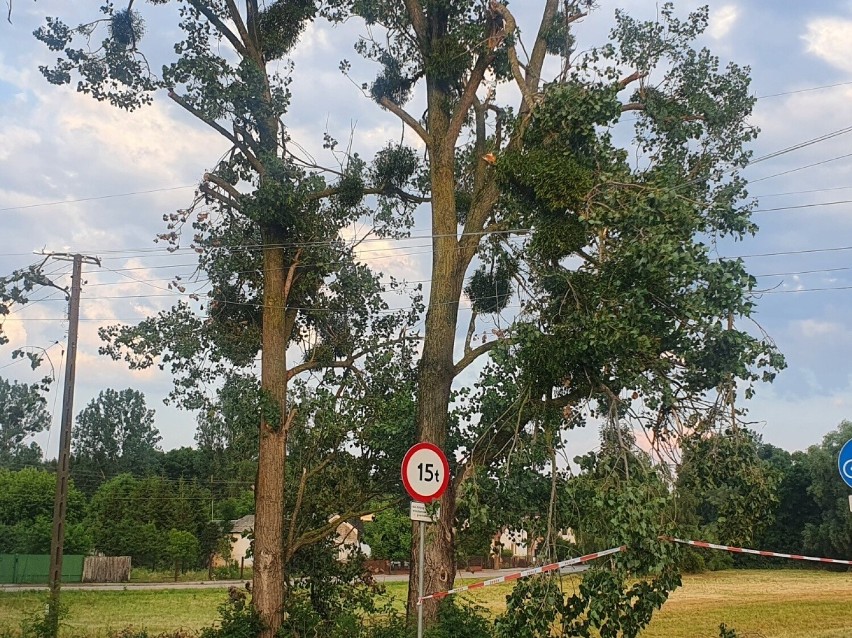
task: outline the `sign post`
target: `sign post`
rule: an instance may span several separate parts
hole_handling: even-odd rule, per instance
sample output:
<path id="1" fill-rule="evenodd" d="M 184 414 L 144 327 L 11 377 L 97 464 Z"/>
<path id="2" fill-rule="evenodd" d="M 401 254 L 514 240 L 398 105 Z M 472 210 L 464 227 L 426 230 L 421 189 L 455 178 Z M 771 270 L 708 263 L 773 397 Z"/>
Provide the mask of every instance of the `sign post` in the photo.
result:
<path id="1" fill-rule="evenodd" d="M 424 442 L 413 445 L 407 452 L 401 465 L 401 477 L 406 490 L 414 501 L 411 505 L 411 520 L 419 522 L 418 583 L 418 618 L 417 637 L 423 638 L 423 610 L 422 601 L 424 593 L 425 549 L 426 522 L 435 522 L 436 518 L 426 510 L 424 505 L 438 500 L 447 488 L 449 479 L 449 464 L 442 450 L 433 444 Z"/>
<path id="2" fill-rule="evenodd" d="M 852 489 L 852 439 L 849 439 L 843 446 L 838 457 L 838 470 L 843 481 Z M 852 510 L 852 494 L 850 497 L 850 510 Z"/>

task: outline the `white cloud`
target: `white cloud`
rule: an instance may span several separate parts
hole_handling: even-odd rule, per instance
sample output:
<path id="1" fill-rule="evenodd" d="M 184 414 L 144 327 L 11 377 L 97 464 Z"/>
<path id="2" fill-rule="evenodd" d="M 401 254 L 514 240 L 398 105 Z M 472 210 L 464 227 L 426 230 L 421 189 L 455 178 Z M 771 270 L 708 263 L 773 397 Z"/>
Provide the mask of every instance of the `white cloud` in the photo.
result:
<path id="1" fill-rule="evenodd" d="M 820 18 L 808 22 L 806 33 L 801 37 L 807 44 L 806 51 L 817 56 L 834 67 L 847 71 L 852 71 L 852 20 L 837 18 Z"/>
<path id="2" fill-rule="evenodd" d="M 816 320 L 818 319 L 806 319 L 793 322 L 794 328 L 798 333 L 807 338 L 820 338 L 829 337 L 837 338 L 845 336 L 845 329 L 840 323 Z"/>
<path id="3" fill-rule="evenodd" d="M 737 20 L 740 14 L 739 8 L 735 5 L 725 5 L 713 11 L 710 17 L 708 29 L 708 34 L 714 39 L 719 40 L 723 38 L 730 32 Z"/>

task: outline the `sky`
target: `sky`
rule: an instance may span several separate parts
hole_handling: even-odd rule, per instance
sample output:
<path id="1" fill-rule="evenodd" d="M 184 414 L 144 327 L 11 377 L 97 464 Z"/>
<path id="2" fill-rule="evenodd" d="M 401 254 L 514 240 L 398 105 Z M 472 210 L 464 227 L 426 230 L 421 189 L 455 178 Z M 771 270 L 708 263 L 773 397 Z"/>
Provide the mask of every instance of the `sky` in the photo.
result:
<path id="1" fill-rule="evenodd" d="M 102 267 L 85 267 L 77 369 L 75 414 L 103 389 L 133 387 L 145 393 L 167 449 L 193 443 L 195 416 L 161 404 L 171 387 L 169 375 L 156 369 L 129 371 L 124 364 L 99 355 L 98 327 L 119 323 L 134 323 L 173 304 L 178 296 L 166 287 L 172 275 L 192 273 L 194 261 L 190 251 L 169 254 L 152 240 L 164 227 L 163 216 L 189 204 L 195 184 L 228 148 L 222 139 L 158 94 L 152 105 L 129 114 L 64 87 L 49 86 L 37 69 L 57 57 L 31 35 L 47 16 L 60 15 L 70 23 L 93 18 L 98 3 L 15 0 L 12 23 L 0 23 L 0 276 L 35 262 L 33 251 L 72 251 L 101 257 Z M 723 247 L 725 256 L 743 256 L 763 291 L 753 323 L 743 327 L 771 335 L 789 363 L 773 385 L 761 385 L 748 406 L 748 419 L 767 442 L 795 451 L 816 443 L 852 412 L 852 220 L 852 2 L 836 0 L 815 2 L 745 0 L 710 2 L 711 24 L 698 44 L 709 48 L 725 62 L 750 66 L 757 103 L 751 121 L 762 130 L 753 147 L 755 158 L 850 127 L 849 131 L 744 169 L 759 202 L 754 219 L 761 228 L 756 237 Z M 402 133 L 399 121 L 366 98 L 357 85 L 373 80 L 376 68 L 359 60 L 352 46 L 363 27 L 352 20 L 340 28 L 317 22 L 307 30 L 293 56 L 293 103 L 286 119 L 292 137 L 323 163 L 335 160 L 321 149 L 324 130 L 343 141 L 351 136 L 365 158 Z M 29 382 L 37 378 L 25 363 L 10 358 L 13 347 L 46 347 L 56 377 L 61 380 L 67 334 L 66 303 L 61 292 L 41 290 L 5 320 L 4 329 L 13 343 L 0 348 L 0 376 Z M 429 278 L 429 258 L 422 238 L 372 243 L 362 257 L 385 275 L 419 281 Z M 657 5 L 647 0 L 599 1 L 600 7 L 576 27 L 581 46 L 605 44 L 616 7 L 641 17 L 653 17 Z M 164 61 L 178 32 L 169 9 L 144 4 L 147 32 L 142 44 L 155 68 Z M 56 383 L 47 399 L 55 425 L 38 439 L 48 456 L 56 456 L 62 383 Z M 512 4 L 522 29 L 533 30 L 542 2 L 526 0 Z M 51 260 L 46 269 L 66 284 L 71 263 Z M 591 446 L 598 435 L 590 430 L 576 436 L 575 449 Z M 338 72 L 341 59 L 353 61 L 352 83 Z M 412 235 L 430 233 L 422 211 Z M 700 3 L 676 1 L 681 16 Z"/>

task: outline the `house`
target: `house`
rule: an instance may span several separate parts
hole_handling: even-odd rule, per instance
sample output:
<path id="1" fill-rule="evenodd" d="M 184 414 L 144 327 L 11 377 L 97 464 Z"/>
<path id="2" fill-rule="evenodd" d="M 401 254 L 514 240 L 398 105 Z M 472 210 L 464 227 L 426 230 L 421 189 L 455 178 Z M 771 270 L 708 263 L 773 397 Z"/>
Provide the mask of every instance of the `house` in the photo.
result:
<path id="1" fill-rule="evenodd" d="M 242 517 L 231 522 L 231 560 L 250 567 L 253 563 L 253 559 L 250 553 L 251 539 L 250 534 L 253 532 L 255 516 L 251 514 Z"/>
<path id="2" fill-rule="evenodd" d="M 527 530 L 511 530 L 504 527 L 499 533 L 495 534 L 492 543 L 492 553 L 495 570 L 506 566 L 503 559 L 507 559 L 510 566 L 523 566 L 535 564 L 537 550 L 543 539 L 539 537 L 529 542 Z M 572 530 L 558 530 L 557 535 L 562 540 L 569 543 L 575 543 L 575 538 Z"/>
<path id="3" fill-rule="evenodd" d="M 340 520 L 335 531 L 334 542 L 338 549 L 338 559 L 344 562 L 350 558 L 356 546 L 364 555 L 370 557 L 370 546 L 360 542 L 360 538 L 363 531 L 362 520 L 355 519 L 351 521 Z M 251 534 L 253 530 L 255 517 L 252 513 L 231 522 L 231 561 L 248 566 L 253 565 L 253 560 L 249 553 L 251 542 Z M 335 515 L 330 518 L 328 522 L 335 522 L 341 518 Z"/>
<path id="4" fill-rule="evenodd" d="M 371 548 L 367 545 L 359 540 L 363 531 L 363 522 L 372 518 L 367 517 L 361 517 L 360 519 L 342 520 L 336 515 L 329 518 L 329 522 L 340 521 L 335 531 L 335 537 L 334 542 L 338 549 L 338 560 L 345 563 L 352 555 L 356 547 L 368 559 L 371 555 Z"/>

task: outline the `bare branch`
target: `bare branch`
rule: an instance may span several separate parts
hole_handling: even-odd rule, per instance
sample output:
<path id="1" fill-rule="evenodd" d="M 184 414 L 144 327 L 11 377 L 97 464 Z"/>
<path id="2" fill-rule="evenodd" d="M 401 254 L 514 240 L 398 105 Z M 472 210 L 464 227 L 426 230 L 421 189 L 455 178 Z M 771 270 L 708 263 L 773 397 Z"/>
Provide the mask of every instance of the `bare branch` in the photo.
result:
<path id="1" fill-rule="evenodd" d="M 419 47 L 424 58 L 428 48 L 429 42 L 427 22 L 423 8 L 419 0 L 405 0 L 405 4 L 412 26 L 413 26 Z"/>
<path id="2" fill-rule="evenodd" d="M 476 92 L 481 84 L 487 70 L 494 58 L 493 48 L 479 56 L 473 68 L 448 126 L 444 140 L 448 148 L 453 147 L 476 97 Z"/>
<path id="3" fill-rule="evenodd" d="M 240 205 L 238 202 L 223 194 L 213 189 L 207 184 L 200 184 L 199 190 L 207 196 L 223 204 L 236 210 L 241 210 Z"/>
<path id="4" fill-rule="evenodd" d="M 243 195 L 234 186 L 215 174 L 211 173 L 205 173 L 203 177 L 205 181 L 209 181 L 229 194 L 232 199 L 238 202 L 242 199 Z"/>
<path id="5" fill-rule="evenodd" d="M 350 369 L 360 375 L 360 372 L 354 364 L 363 357 L 382 348 L 403 342 L 407 340 L 417 339 L 420 337 L 401 335 L 398 338 L 376 344 L 369 348 L 355 352 L 345 359 L 327 363 L 314 360 L 307 361 L 295 366 L 287 371 L 287 379 L 288 381 L 299 374 L 311 370 L 322 368 L 337 368 Z"/>
<path id="6" fill-rule="evenodd" d="M 431 144 L 431 137 L 429 134 L 417 120 L 406 111 L 394 103 L 385 96 L 379 101 L 380 105 L 393 113 L 409 126 L 426 144 L 428 148 Z"/>
<path id="7" fill-rule="evenodd" d="M 240 140 L 232 133 L 213 120 L 209 118 L 182 98 L 175 93 L 173 89 L 169 89 L 168 95 L 171 99 L 197 118 L 208 125 L 234 144 L 243 154 L 252 166 L 261 176 L 265 175 L 266 171 L 264 167 L 246 144 Z"/>
<path id="8" fill-rule="evenodd" d="M 284 286 L 283 297 L 284 295 L 285 306 L 289 298 L 289 294 L 292 288 L 294 282 L 296 270 L 300 262 L 300 259 L 303 249 L 299 248 L 296 253 L 291 264 L 290 264 Z"/>
<path id="9" fill-rule="evenodd" d="M 520 113 L 528 113 L 532 108 L 534 103 L 533 98 L 534 92 L 531 88 L 521 72 L 520 63 L 514 46 L 508 46 L 507 50 L 511 71 L 517 85 L 522 95 L 522 102 Z M 517 25 L 514 17 L 505 5 L 494 2 L 491 6 L 493 11 L 502 17 L 504 23 L 503 30 L 504 34 L 515 34 L 517 31 Z M 532 77 L 532 70 L 528 68 L 528 77 Z M 553 3 L 553 0 L 549 0 L 549 4 Z"/>
<path id="10" fill-rule="evenodd" d="M 465 341 L 464 350 L 465 355 L 469 354 L 472 350 L 471 345 L 472 340 L 475 330 L 477 314 L 476 311 L 472 310 L 471 317 L 468 328 Z"/>
<path id="11" fill-rule="evenodd" d="M 499 338 L 481 345 L 476 348 L 466 352 L 462 358 L 455 365 L 453 371 L 453 377 L 457 376 L 481 355 L 490 351 L 499 345 L 513 342 L 510 338 Z"/>
<path id="12" fill-rule="evenodd" d="M 619 81 L 619 85 L 623 88 L 627 87 L 630 84 L 635 81 L 643 79 L 648 76 L 648 73 L 646 72 L 635 71 L 635 72 L 626 77 Z"/>
<path id="13" fill-rule="evenodd" d="M 291 547 L 295 536 L 297 519 L 300 512 L 308 476 L 307 468 L 303 467 L 298 489 L 297 496 L 293 511 L 291 516 L 289 532 L 288 531 L 287 547 Z M 328 459 L 321 461 L 319 468 L 324 468 L 328 463 Z"/>
<path id="14" fill-rule="evenodd" d="M 241 56 L 248 57 L 248 51 L 237 35 L 227 27 L 211 8 L 210 3 L 199 0 L 187 0 L 193 7 L 207 18 L 210 23 L 216 28 L 219 33 L 227 39 Z"/>
<path id="15" fill-rule="evenodd" d="M 541 76 L 541 72 L 547 53 L 547 43 L 546 36 L 558 12 L 559 0 L 547 0 L 542 16 L 542 18 L 531 54 L 529 57 L 525 82 L 527 89 L 537 93 Z"/>
<path id="16" fill-rule="evenodd" d="M 634 111 L 644 111 L 645 108 L 643 104 L 636 102 L 631 103 L 623 104 L 621 108 L 621 112 Z"/>

